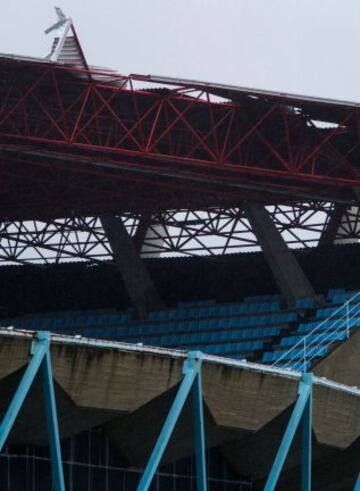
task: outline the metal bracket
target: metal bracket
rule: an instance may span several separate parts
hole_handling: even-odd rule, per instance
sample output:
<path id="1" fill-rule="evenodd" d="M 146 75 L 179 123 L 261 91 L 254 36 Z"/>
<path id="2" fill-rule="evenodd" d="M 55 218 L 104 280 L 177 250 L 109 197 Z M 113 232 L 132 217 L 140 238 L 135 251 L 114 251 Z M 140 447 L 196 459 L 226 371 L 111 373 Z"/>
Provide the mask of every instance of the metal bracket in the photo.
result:
<path id="1" fill-rule="evenodd" d="M 1 451 L 15 422 L 27 395 L 38 372 L 41 371 L 43 392 L 49 439 L 54 491 L 65 491 L 65 487 L 62 463 L 55 396 L 50 355 L 50 342 L 51 338 L 49 332 L 39 331 L 36 335 L 32 342 L 30 350 L 31 358 L 0 426 L 0 451 Z"/>
<path id="2" fill-rule="evenodd" d="M 183 374 L 184 376 L 159 436 L 138 486 L 136 491 L 147 491 L 149 488 L 168 444 L 179 417 L 190 392 L 192 392 L 193 400 L 193 412 L 194 438 L 196 461 L 197 483 L 197 491 L 207 491 L 204 421 L 201 373 L 202 353 L 198 351 L 193 352 L 189 352 L 183 366 Z"/>

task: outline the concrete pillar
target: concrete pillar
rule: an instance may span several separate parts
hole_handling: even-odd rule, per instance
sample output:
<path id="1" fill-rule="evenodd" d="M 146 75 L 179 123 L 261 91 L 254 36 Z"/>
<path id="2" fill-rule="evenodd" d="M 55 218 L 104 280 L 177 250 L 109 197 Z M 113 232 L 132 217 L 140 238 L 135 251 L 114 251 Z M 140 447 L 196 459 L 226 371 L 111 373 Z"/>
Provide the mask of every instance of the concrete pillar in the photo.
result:
<path id="1" fill-rule="evenodd" d="M 272 271 L 279 288 L 286 300 L 290 305 L 302 298 L 308 297 L 315 298 L 315 293 L 312 287 L 288 246 L 277 229 L 265 207 L 257 204 L 248 204 L 244 206 L 245 214 L 249 221 L 253 231 L 262 249 L 267 262 Z"/>
<path id="2" fill-rule="evenodd" d="M 143 212 L 139 219 L 136 231 L 133 237 L 133 242 L 138 252 L 140 253 L 143 246 L 144 241 L 147 234 L 148 229 L 150 225 L 152 216 L 151 212 Z"/>
<path id="3" fill-rule="evenodd" d="M 330 245 L 334 243 L 336 235 L 341 223 L 342 219 L 345 214 L 347 209 L 346 205 L 339 204 L 335 204 L 334 208 L 331 213 L 328 221 L 322 232 L 318 245 L 321 246 L 326 245 Z"/>
<path id="4" fill-rule="evenodd" d="M 129 235 L 120 217 L 102 216 L 100 220 L 112 250 L 115 262 L 120 272 L 133 305 L 136 309 L 139 317 L 144 318 L 147 312 L 160 309 L 163 305 L 156 288 L 143 262 L 140 258 L 135 246 Z"/>
<path id="5" fill-rule="evenodd" d="M 358 242 L 358 239 L 354 238 L 354 235 L 357 236 L 360 231 L 360 223 L 356 220 L 359 215 L 360 191 L 360 187 L 353 187 L 351 190 L 353 194 L 354 204 L 350 206 L 336 203 L 333 211 L 323 232 L 319 241 L 319 245 L 344 244 Z M 336 238 L 338 231 L 340 236 L 348 231 L 349 231 L 349 237 L 337 239 Z M 352 233 L 353 237 L 351 237 Z"/>

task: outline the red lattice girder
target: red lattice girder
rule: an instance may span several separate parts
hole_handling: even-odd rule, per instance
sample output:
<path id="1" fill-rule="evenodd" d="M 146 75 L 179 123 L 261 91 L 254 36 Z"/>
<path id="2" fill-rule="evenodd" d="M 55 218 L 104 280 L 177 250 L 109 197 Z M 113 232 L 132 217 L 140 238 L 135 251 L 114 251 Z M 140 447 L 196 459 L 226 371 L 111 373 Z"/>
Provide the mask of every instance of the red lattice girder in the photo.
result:
<path id="1" fill-rule="evenodd" d="M 235 101 L 215 98 L 210 89 L 185 83 L 180 86 L 146 84 L 143 77 L 114 75 L 111 84 L 93 70 L 91 82 L 84 71 L 53 64 L 1 58 L 0 115 L 0 174 L 4 184 L 0 198 L 4 207 L 1 212 L 4 216 L 8 194 L 28 195 L 26 207 L 21 201 L 7 212 L 13 217 L 25 218 L 31 212 L 38 218 L 45 209 L 56 216 L 68 216 L 69 210 L 79 215 L 101 214 L 106 211 L 121 212 L 136 209 L 200 208 L 204 206 L 234 206 L 247 199 L 269 203 L 288 202 L 298 198 L 338 200 L 349 203 L 353 200 L 352 187 L 360 185 L 358 132 L 359 108 L 352 106 L 342 107 L 337 126 L 319 127 L 302 109 L 278 99 L 245 97 Z M 25 190 L 24 178 L 35 185 Z"/>

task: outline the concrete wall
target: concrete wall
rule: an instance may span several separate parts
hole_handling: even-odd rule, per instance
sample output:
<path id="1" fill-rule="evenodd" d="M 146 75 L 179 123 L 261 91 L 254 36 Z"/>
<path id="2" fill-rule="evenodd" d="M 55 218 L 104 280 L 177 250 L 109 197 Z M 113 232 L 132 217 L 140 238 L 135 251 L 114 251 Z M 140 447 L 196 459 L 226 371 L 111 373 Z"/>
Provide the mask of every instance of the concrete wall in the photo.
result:
<path id="1" fill-rule="evenodd" d="M 122 343 L 109 343 L 97 341 L 79 341 L 53 336 L 51 352 L 56 389 L 61 436 L 70 436 L 99 425 L 132 465 L 143 465 L 146 461 L 182 378 L 182 366 L 186 355 L 169 350 L 140 348 Z M 266 476 L 297 396 L 298 377 L 283 371 L 275 372 L 267 367 L 206 357 L 203 362 L 202 373 L 207 443 L 207 447 L 220 447 L 238 473 L 250 472 L 255 479 L 260 480 Z M 316 458 L 321 460 L 330 446 L 338 452 L 352 446 L 360 438 L 360 392 L 315 381 L 313 396 L 313 428 L 316 441 Z M 16 335 L 6 332 L 0 334 L 0 411 L 4 412 L 20 378 L 30 352 L 31 334 Z M 36 381 L 12 434 L 12 441 L 18 444 L 46 444 L 47 436 L 43 417 L 39 383 Z M 193 446 L 191 419 L 191 401 L 185 408 L 165 457 L 165 462 L 170 462 L 191 454 Z M 295 457 L 286 464 L 289 471 L 299 465 Z"/>

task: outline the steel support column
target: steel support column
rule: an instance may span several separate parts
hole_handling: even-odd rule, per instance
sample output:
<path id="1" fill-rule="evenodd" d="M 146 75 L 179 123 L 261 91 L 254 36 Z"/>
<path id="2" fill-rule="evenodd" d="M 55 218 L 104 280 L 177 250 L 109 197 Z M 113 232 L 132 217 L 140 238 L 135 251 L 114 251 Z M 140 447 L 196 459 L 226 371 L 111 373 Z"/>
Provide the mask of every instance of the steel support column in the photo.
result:
<path id="1" fill-rule="evenodd" d="M 268 264 L 272 271 L 279 288 L 290 305 L 303 298 L 315 298 L 315 292 L 285 241 L 277 229 L 265 207 L 257 204 L 246 204 L 244 209 L 253 231 L 258 240 Z"/>
<path id="2" fill-rule="evenodd" d="M 299 384 L 298 394 L 298 398 L 291 417 L 285 432 L 275 459 L 264 489 L 264 491 L 271 491 L 275 490 L 278 481 L 287 456 L 299 425 L 301 422 L 303 434 L 302 435 L 302 491 L 311 491 L 311 451 L 312 447 L 311 424 L 312 410 L 311 406 L 312 402 L 312 374 L 304 373 Z"/>
<path id="3" fill-rule="evenodd" d="M 193 414 L 195 445 L 197 480 L 197 491 L 207 491 L 206 468 L 205 443 L 204 430 L 201 373 L 202 354 L 199 352 L 189 352 L 188 357 L 184 364 L 183 371 L 184 376 L 174 401 L 163 426 L 142 477 L 136 491 L 147 491 L 149 488 L 168 444 L 181 412 L 190 393 L 193 392 Z"/>
<path id="4" fill-rule="evenodd" d="M 135 247 L 120 217 L 102 216 L 100 219 L 112 250 L 115 262 L 119 270 L 124 282 L 130 298 L 138 314 L 141 318 L 145 317 L 147 312 L 151 310 L 158 310 L 163 305 L 156 288 Z"/>
<path id="5" fill-rule="evenodd" d="M 0 426 L 0 451 L 1 451 L 14 424 L 37 373 L 41 370 L 45 409 L 49 436 L 51 463 L 52 467 L 53 485 L 55 491 L 65 491 L 65 487 L 62 462 L 55 397 L 50 356 L 50 335 L 48 332 L 40 331 L 32 342 L 31 351 L 32 357 L 28 365 Z"/>

